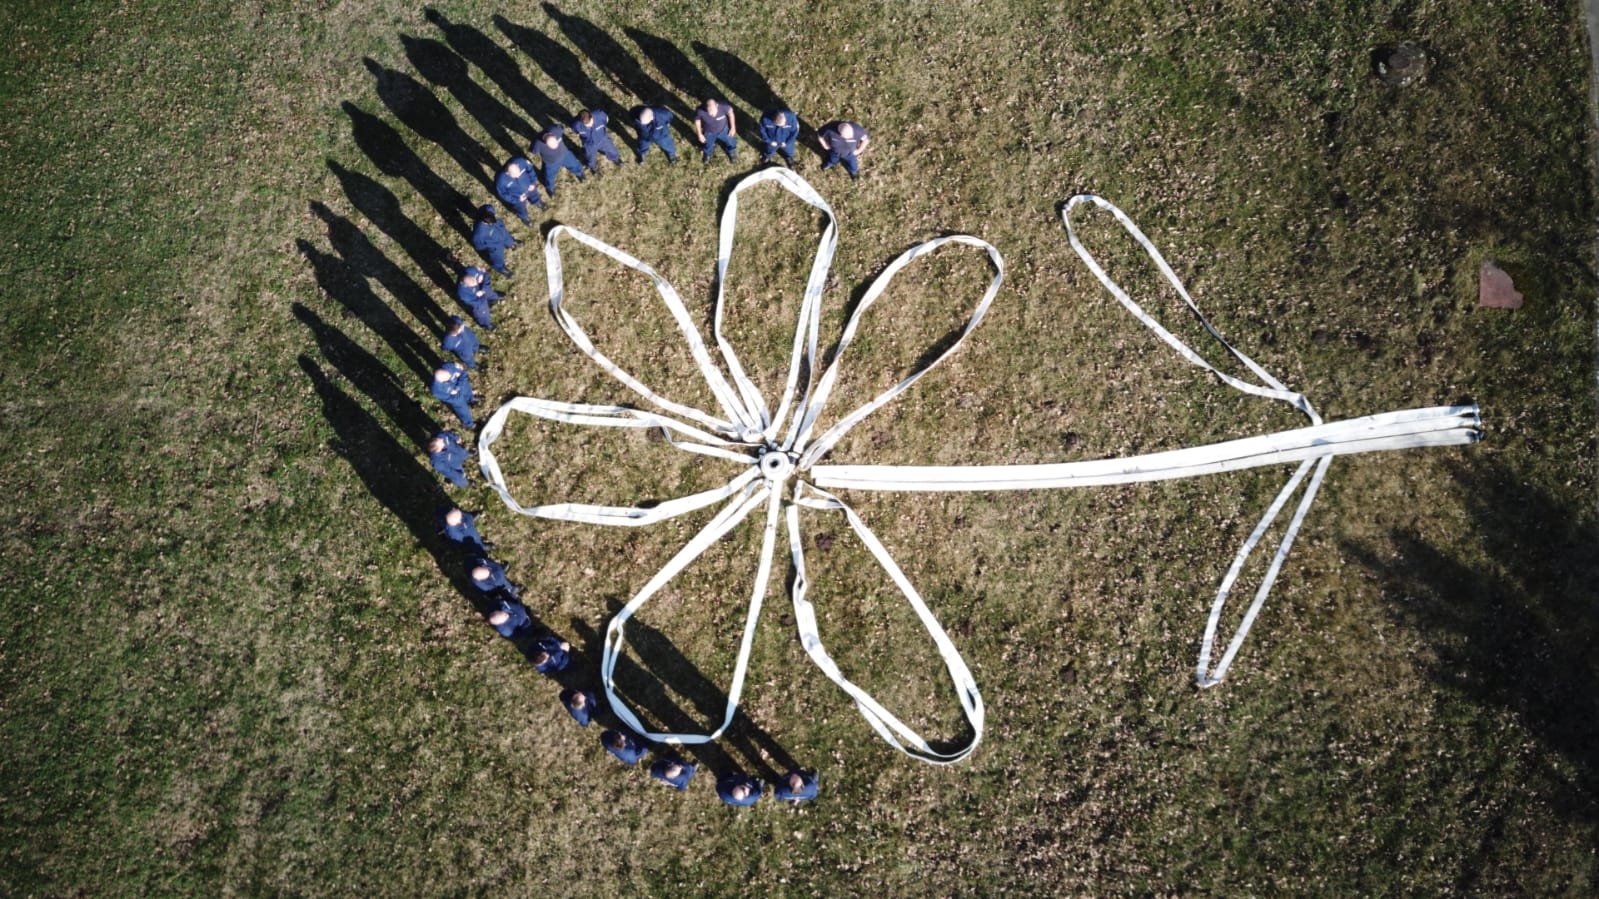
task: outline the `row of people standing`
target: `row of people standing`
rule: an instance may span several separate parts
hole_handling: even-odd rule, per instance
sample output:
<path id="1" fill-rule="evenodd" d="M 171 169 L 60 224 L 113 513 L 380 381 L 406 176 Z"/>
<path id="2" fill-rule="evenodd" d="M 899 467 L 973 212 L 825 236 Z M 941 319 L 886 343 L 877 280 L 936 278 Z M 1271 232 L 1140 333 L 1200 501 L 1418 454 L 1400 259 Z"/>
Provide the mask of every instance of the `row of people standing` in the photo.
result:
<path id="1" fill-rule="evenodd" d="M 581 163 L 566 141 L 567 128 L 556 124 L 538 135 L 530 147 L 530 155 L 509 159 L 495 178 L 495 193 L 526 225 L 531 223 L 529 206 L 547 209 L 546 197 L 555 198 L 559 173 L 564 170 L 581 182 L 590 174 L 599 176 L 601 159 L 608 159 L 616 166 L 624 165 L 621 155 L 609 133 L 609 116 L 600 109 L 585 109 L 569 125 L 585 156 Z M 724 101 L 709 97 L 697 108 L 692 128 L 704 162 L 709 163 L 718 147 L 734 162 L 738 148 L 737 112 Z M 853 179 L 859 176 L 859 157 L 870 145 L 870 137 L 859 123 L 838 120 L 823 125 L 816 133 L 824 155 L 823 170 L 842 165 Z M 670 127 L 674 115 L 663 106 L 636 106 L 629 114 L 636 137 L 633 154 L 635 164 L 643 166 L 651 148 L 659 148 L 671 164 L 677 161 L 677 146 Z M 779 156 L 790 166 L 795 162 L 801 120 L 792 110 L 778 108 L 765 111 L 759 120 L 760 163 L 769 163 Z M 492 255 L 489 246 L 478 246 L 479 251 Z M 505 241 L 490 239 L 491 246 Z M 536 166 L 529 157 L 540 160 Z"/>
<path id="2" fill-rule="evenodd" d="M 541 162 L 536 167 L 527 156 L 510 159 L 495 177 L 495 194 L 525 224 L 531 225 L 530 205 L 546 210 L 545 196 L 554 199 L 559 173 L 566 170 L 581 183 L 591 174 L 598 176 L 602 158 L 620 167 L 623 159 L 608 131 L 609 119 L 603 110 L 584 110 L 570 123 L 585 157 L 581 164 L 566 141 L 566 130 L 558 124 L 541 133 L 529 149 Z M 489 556 L 494 547 L 477 531 L 475 515 L 453 505 L 438 510 L 439 533 L 465 550 L 466 577 L 489 603 L 488 622 L 507 640 L 524 641 L 533 621 L 521 599 L 522 588 L 508 579 L 507 565 Z M 459 316 L 449 317 L 441 348 L 459 361 L 442 363 L 435 371 L 429 391 L 471 431 L 478 427 L 470 409 L 480 403 L 467 372 L 478 370 L 477 357 L 488 350 Z M 736 110 L 714 97 L 698 107 L 692 129 L 707 164 L 719 147 L 733 163 L 738 149 Z M 661 106 L 638 106 L 629 113 L 635 134 L 634 163 L 643 166 L 652 147 L 660 149 L 671 165 L 677 163 L 677 148 L 671 132 L 672 112 Z M 859 176 L 858 158 L 871 141 L 864 128 L 855 122 L 834 121 L 817 130 L 824 153 L 823 170 L 842 165 L 853 180 Z M 491 203 L 479 207 L 471 241 L 495 273 L 511 277 L 505 253 L 523 243 L 512 235 Z M 798 115 L 784 108 L 765 111 L 758 124 L 762 165 L 781 155 L 785 164 L 794 166 L 800 128 Z M 491 307 L 505 298 L 493 288 L 491 275 L 478 266 L 467 266 L 456 283 L 456 297 L 480 329 L 494 331 Z M 454 432 L 439 432 L 428 442 L 430 464 L 455 487 L 470 485 L 464 466 L 471 453 Z M 526 651 L 539 673 L 554 676 L 568 669 L 571 645 L 551 633 L 537 637 Z M 738 771 L 719 776 L 715 791 L 723 801 L 736 806 L 754 805 L 764 793 L 763 782 Z M 818 786 L 816 775 L 794 769 L 773 785 L 775 799 L 798 803 L 816 798 Z M 636 764 L 648 750 L 644 739 L 619 728 L 603 732 L 601 745 L 622 763 Z M 652 778 L 685 791 L 698 767 L 664 752 L 650 769 Z M 562 704 L 580 725 L 587 727 L 601 706 L 592 691 L 570 688 L 560 694 Z"/>
<path id="3" fill-rule="evenodd" d="M 571 645 L 553 634 L 543 634 L 526 643 L 533 629 L 532 618 L 522 600 L 523 587 L 509 580 L 507 566 L 489 556 L 495 545 L 484 539 L 476 524 L 477 515 L 452 504 L 438 510 L 437 519 L 440 534 L 464 551 L 466 576 L 488 605 L 487 621 L 501 636 L 519 645 L 540 674 L 554 677 L 569 669 Z M 470 454 L 453 433 L 441 432 L 429 442 L 430 461 L 456 486 L 468 485 L 462 466 Z M 719 775 L 716 785 L 717 796 L 730 805 L 751 806 L 764 795 L 763 782 L 738 770 Z M 606 729 L 599 738 L 603 748 L 623 764 L 636 765 L 650 749 L 645 740 L 624 728 Z M 682 791 L 687 789 L 698 768 L 675 754 L 657 749 L 658 758 L 649 769 L 650 777 Z M 774 786 L 775 799 L 797 803 L 814 799 L 819 792 L 816 774 L 795 769 L 786 773 Z M 577 724 L 587 728 L 603 708 L 593 691 L 570 686 L 558 695 L 562 704 Z"/>

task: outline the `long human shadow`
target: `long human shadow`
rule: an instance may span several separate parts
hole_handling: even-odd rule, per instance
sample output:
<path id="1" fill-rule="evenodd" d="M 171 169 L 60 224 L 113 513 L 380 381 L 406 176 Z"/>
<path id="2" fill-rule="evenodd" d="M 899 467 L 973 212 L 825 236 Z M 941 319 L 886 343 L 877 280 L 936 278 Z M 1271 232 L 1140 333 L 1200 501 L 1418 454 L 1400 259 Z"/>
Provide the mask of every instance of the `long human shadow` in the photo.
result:
<path id="1" fill-rule="evenodd" d="M 645 714 L 670 732 L 696 732 L 720 722 L 725 713 L 727 694 L 687 659 L 667 637 L 634 617 L 627 624 L 629 651 L 618 656 L 614 682 L 631 707 Z M 709 743 L 672 748 L 685 753 L 709 770 L 719 772 L 739 770 L 755 774 L 770 782 L 798 766 L 788 752 L 765 731 L 754 724 L 740 708 L 723 737 Z M 574 633 L 580 635 L 591 658 L 600 659 L 603 649 L 601 633 L 576 617 L 571 623 Z M 672 699 L 666 690 L 667 684 L 694 707 L 691 711 Z M 623 606 L 616 597 L 606 599 L 613 615 Z M 737 759 L 723 747 L 728 745 L 737 753 Z"/>
<path id="2" fill-rule="evenodd" d="M 437 27 L 450 47 L 466 61 L 478 67 L 506 96 L 529 116 L 539 132 L 554 124 L 564 123 L 566 112 L 561 105 L 527 79 L 516 60 L 509 52 L 476 28 L 452 21 L 436 9 L 428 8 L 425 14 L 428 21 Z"/>
<path id="3" fill-rule="evenodd" d="M 419 136 L 436 144 L 444 150 L 463 171 L 491 190 L 493 186 L 492 174 L 497 168 L 497 161 L 473 138 L 464 130 L 451 112 L 429 89 L 412 77 L 366 57 L 362 61 L 374 78 L 376 91 L 380 99 L 398 120 Z"/>
<path id="4" fill-rule="evenodd" d="M 1599 577 L 1599 523 L 1586 503 L 1565 500 L 1527 484 L 1511 467 L 1494 460 L 1475 457 L 1452 466 L 1456 482 L 1470 488 L 1463 492 L 1483 558 L 1462 558 L 1412 533 L 1395 532 L 1396 555 L 1379 555 L 1363 544 L 1346 544 L 1344 550 L 1383 577 L 1385 592 L 1409 599 L 1389 606 L 1391 615 L 1432 643 L 1436 653 L 1432 676 L 1443 692 L 1460 695 L 1485 708 L 1506 710 L 1518 717 L 1539 740 L 1571 762 L 1571 787 L 1553 799 L 1554 808 L 1565 816 L 1591 824 L 1599 821 L 1599 636 L 1599 615 L 1593 602 Z"/>
<path id="5" fill-rule="evenodd" d="M 381 183 L 365 175 L 346 169 L 336 161 L 328 160 L 327 166 L 339 181 L 351 206 L 402 248 L 415 266 L 439 289 L 448 291 L 453 288 L 452 272 L 460 267 L 459 259 L 406 215 L 397 196 Z"/>
<path id="6" fill-rule="evenodd" d="M 557 84 L 569 94 L 585 109 L 599 109 L 606 112 L 615 127 L 625 120 L 626 108 L 614 99 L 585 72 L 580 58 L 565 46 L 538 30 L 514 23 L 496 14 L 492 21 L 514 46 L 530 58 Z"/>
<path id="7" fill-rule="evenodd" d="M 633 27 L 625 27 L 624 32 L 681 93 L 693 99 L 693 106 L 685 114 L 691 131 L 694 113 L 700 103 L 709 98 L 719 98 L 732 104 L 725 91 L 710 81 L 690 59 L 671 41 Z M 759 149 L 757 125 L 761 110 L 751 110 L 734 106 L 737 124 L 736 134 L 751 148 Z"/>
<path id="8" fill-rule="evenodd" d="M 705 62 L 711 74 L 755 113 L 776 108 L 787 108 L 787 104 L 764 76 L 734 53 L 707 45 L 695 39 L 690 45 Z"/>
<path id="9" fill-rule="evenodd" d="M 481 593 L 470 585 L 460 550 L 439 534 L 434 518 L 438 509 L 454 501 L 446 495 L 436 476 L 417 461 L 414 448 L 405 446 L 352 396 L 343 390 L 312 358 L 302 354 L 297 359 L 321 401 L 323 416 L 336 435 L 329 448 L 348 462 L 369 493 L 410 531 L 418 544 L 428 551 L 457 592 L 483 615 L 489 608 Z"/>
<path id="10" fill-rule="evenodd" d="M 501 159 L 525 155 L 524 149 L 539 133 L 508 107 L 481 87 L 473 78 L 465 59 L 439 41 L 402 34 L 401 41 L 408 59 L 420 75 L 430 83 L 447 91 L 466 112 L 474 118 L 494 142 L 501 148 Z M 521 137 L 512 137 L 513 130 Z"/>
<path id="11" fill-rule="evenodd" d="M 649 75 L 629 51 L 602 29 L 583 17 L 565 13 L 552 3 L 544 2 L 542 7 L 572 44 L 622 88 L 623 92 L 636 98 L 644 105 L 657 105 L 670 109 L 678 120 L 679 131 L 683 131 L 683 117 L 692 115 L 692 108 L 669 89 Z"/>
<path id="12" fill-rule="evenodd" d="M 484 619 L 495 609 L 494 600 L 472 585 L 466 570 L 473 557 L 440 534 L 436 519 L 438 510 L 459 501 L 445 493 L 436 475 L 418 462 L 414 454 L 308 356 L 301 354 L 297 359 L 323 404 L 323 415 L 337 436 L 329 447 L 348 462 L 369 492 L 410 530 L 417 543 L 427 550 L 457 593 Z M 295 304 L 295 315 L 310 328 L 324 356 L 360 392 L 385 409 L 395 401 L 392 375 L 381 363 L 306 307 Z M 529 609 L 530 626 L 510 641 L 529 661 L 537 651 L 536 637 L 551 630 Z M 577 685 L 586 666 L 580 654 L 574 654 L 572 666 L 550 679 L 564 686 Z M 415 435 L 414 422 L 402 424 L 402 431 L 419 442 L 426 437 Z M 425 434 L 438 429 L 429 421 Z"/>
<path id="13" fill-rule="evenodd" d="M 735 96 L 745 104 L 751 117 L 750 131 L 752 146 L 759 146 L 757 126 L 761 115 L 770 110 L 789 109 L 788 104 L 764 76 L 733 52 L 713 47 L 696 40 L 690 45 L 704 61 L 712 77 L 720 81 Z M 799 141 L 805 145 L 819 147 L 815 140 L 815 130 L 806 117 L 799 116 L 800 132 Z"/>
<path id="14" fill-rule="evenodd" d="M 385 175 L 401 178 L 431 205 L 444 222 L 465 238 L 470 236 L 469 222 L 476 209 L 467 196 L 435 173 L 410 148 L 401 134 L 386 122 L 345 100 L 340 107 L 351 120 L 353 136 L 359 148 Z"/>
<path id="15" fill-rule="evenodd" d="M 447 316 L 432 294 L 419 285 L 410 275 L 374 245 L 369 237 L 355 223 L 333 212 L 320 202 L 312 201 L 309 208 L 327 227 L 329 242 L 334 251 L 340 255 L 355 273 L 374 279 L 409 312 L 412 317 L 437 337 L 442 335 Z"/>
<path id="16" fill-rule="evenodd" d="M 430 417 L 413 395 L 419 382 L 402 382 L 390 369 L 368 351 L 306 306 L 296 303 L 291 307 L 294 317 L 308 328 L 325 361 L 386 414 L 396 430 L 419 446 L 440 429 L 439 423 Z"/>
<path id="17" fill-rule="evenodd" d="M 319 287 L 331 298 L 344 307 L 346 313 L 360 320 L 387 343 L 418 379 L 426 379 L 439 363 L 439 355 L 373 291 L 364 274 L 342 256 L 325 253 L 304 239 L 296 240 L 297 249 L 311 266 Z"/>

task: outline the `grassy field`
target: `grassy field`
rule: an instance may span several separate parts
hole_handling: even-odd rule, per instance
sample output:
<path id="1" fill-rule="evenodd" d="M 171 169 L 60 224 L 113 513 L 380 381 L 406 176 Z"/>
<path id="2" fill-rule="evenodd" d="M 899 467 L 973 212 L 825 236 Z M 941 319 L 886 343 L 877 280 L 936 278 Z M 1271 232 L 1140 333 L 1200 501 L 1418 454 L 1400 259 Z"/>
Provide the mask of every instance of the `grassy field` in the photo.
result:
<path id="1" fill-rule="evenodd" d="M 1577 4 L 1525 0 L 1088 4 L 933 2 L 855 6 L 589 2 L 499 7 L 477 3 L 80 3 L 0 6 L 0 225 L 7 240 L 0 494 L 0 895 L 1053 894 L 1571 894 L 1599 889 L 1593 223 L 1587 48 Z M 432 513 L 451 498 L 477 510 L 540 620 L 579 649 L 573 679 L 594 683 L 605 621 L 705 518 L 635 532 L 521 519 L 480 487 L 446 494 L 420 445 L 447 417 L 425 393 L 472 206 L 485 200 L 496 164 L 581 105 L 621 112 L 645 99 L 686 114 L 709 91 L 730 99 L 747 134 L 762 106 L 782 100 L 814 127 L 836 116 L 865 122 L 875 138 L 859 184 L 821 166 L 812 142 L 800 165 L 837 211 L 841 238 L 821 338 L 836 341 L 848 303 L 902 249 L 943 232 L 971 232 L 999 246 L 1011 270 L 991 315 L 955 358 L 853 432 L 830 462 L 998 463 L 1101 458 L 1299 426 L 1284 409 L 1240 398 L 1168 352 L 1101 289 L 1067 246 L 1057 204 L 1081 190 L 1112 198 L 1150 233 L 1221 331 L 1333 419 L 1461 401 L 1482 404 L 1488 437 L 1478 446 L 1338 460 L 1273 595 L 1225 686 L 1197 692 L 1192 665 L 1215 583 L 1287 472 L 1271 469 L 1170 484 L 1012 495 L 849 496 L 949 628 L 988 698 L 989 734 L 968 763 L 938 770 L 893 754 L 802 654 L 779 575 L 758 635 L 742 720 L 720 744 L 687 752 L 703 769 L 685 795 L 618 765 L 558 705 L 558 689 L 486 625 Z M 683 157 L 566 186 L 517 253 L 482 393 L 603 403 L 626 399 L 550 322 L 538 238 L 546 221 L 582 227 L 656 266 L 708 322 L 720 202 L 754 157 L 702 166 L 678 129 Z M 828 645 L 847 672 L 940 740 L 962 737 L 957 705 L 915 620 L 840 518 L 808 518 L 808 558 Z M 747 597 L 714 585 L 752 570 L 747 528 L 694 567 L 643 614 L 621 685 L 660 724 L 698 728 L 718 717 Z M 665 497 L 716 476 L 655 442 L 519 422 L 500 445 L 522 500 Z M 728 291 L 742 360 L 767 383 L 780 378 L 817 219 L 772 189 L 747 200 Z M 988 274 L 978 253 L 952 250 L 903 275 L 851 347 L 835 414 L 897 380 L 975 301 Z M 616 357 L 676 399 L 703 402 L 649 284 L 575 250 L 566 258 L 572 308 Z M 1084 217 L 1085 238 L 1123 284 L 1197 347 L 1200 333 L 1107 216 Z M 722 806 L 708 774 L 735 767 L 765 777 L 792 764 L 820 771 L 823 797 L 806 808 Z M 1369 77 L 1374 49 L 1408 39 L 1432 54 L 1426 80 L 1396 91 Z M 1528 301 L 1516 312 L 1477 308 L 1477 270 L 1485 258 L 1510 270 Z"/>

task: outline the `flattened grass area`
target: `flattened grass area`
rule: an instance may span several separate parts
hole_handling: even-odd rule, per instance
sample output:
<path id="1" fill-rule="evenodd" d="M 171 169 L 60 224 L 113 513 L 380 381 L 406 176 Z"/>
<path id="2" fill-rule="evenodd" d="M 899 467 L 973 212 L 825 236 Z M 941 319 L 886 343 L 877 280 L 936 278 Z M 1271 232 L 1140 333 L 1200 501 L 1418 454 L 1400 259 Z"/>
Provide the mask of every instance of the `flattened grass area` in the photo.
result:
<path id="1" fill-rule="evenodd" d="M 1594 592 L 1593 223 L 1586 44 L 1576 3 L 911 3 L 849 8 L 587 2 L 510 6 L 343 1 L 315 5 L 66 3 L 0 9 L 0 219 L 6 232 L 0 566 L 0 893 L 7 895 L 701 893 L 1593 893 L 1599 824 Z M 1111 197 L 1160 244 L 1219 329 L 1333 418 L 1460 401 L 1481 402 L 1489 435 L 1480 446 L 1340 460 L 1226 686 L 1198 693 L 1191 668 L 1214 584 L 1286 471 L 1050 494 L 850 497 L 950 629 L 989 699 L 989 733 L 969 763 L 940 770 L 889 751 L 800 652 L 779 576 L 756 640 L 744 716 L 718 745 L 686 752 L 703 770 L 685 795 L 614 764 L 556 703 L 557 688 L 485 625 L 432 512 L 452 498 L 478 510 L 540 620 L 580 650 L 573 678 L 593 682 L 605 621 L 705 518 L 634 532 L 516 518 L 481 488 L 446 494 L 419 445 L 445 418 L 424 390 L 471 206 L 486 198 L 493 165 L 576 107 L 663 102 L 683 119 L 709 90 L 734 102 L 744 131 L 779 97 L 814 127 L 837 115 L 866 123 L 875 141 L 857 185 L 802 150 L 802 169 L 833 203 L 842 233 L 821 336 L 830 345 L 860 287 L 905 247 L 946 231 L 970 231 L 999 246 L 1011 269 L 994 311 L 958 355 L 839 444 L 831 461 L 1006 463 L 1117 456 L 1299 425 L 1286 410 L 1240 399 L 1168 353 L 1102 291 L 1067 247 L 1056 204 L 1085 189 Z M 843 520 L 819 513 L 804 524 L 824 636 L 845 670 L 938 740 L 964 731 L 931 644 Z M 695 727 L 718 718 L 744 613 L 754 537 L 742 532 L 684 575 L 641 616 L 620 685 L 656 723 Z M 754 156 L 702 166 L 678 129 L 683 160 L 564 185 L 551 213 L 655 264 L 708 325 L 718 205 Z M 656 440 L 520 422 L 500 446 L 523 499 L 656 497 L 716 481 Z M 779 383 L 818 220 L 774 190 L 748 194 L 729 287 L 730 331 L 763 383 Z M 977 253 L 951 249 L 897 281 L 849 351 L 835 415 L 894 381 L 971 306 L 987 274 Z M 523 235 L 481 392 L 606 403 L 628 395 L 572 350 L 547 316 L 538 226 Z M 693 399 L 673 329 L 642 283 L 575 249 L 568 258 L 573 309 L 662 392 Z M 1202 335 L 1109 217 L 1087 215 L 1084 239 L 1149 309 L 1198 346 Z M 712 795 L 710 771 L 736 767 L 767 777 L 791 764 L 820 770 L 823 798 L 806 808 L 727 809 Z M 1372 50 L 1405 39 L 1429 49 L 1434 66 L 1423 84 L 1391 91 L 1369 78 Z M 1515 313 L 1477 308 L 1476 271 L 1491 257 L 1512 273 L 1528 302 Z"/>

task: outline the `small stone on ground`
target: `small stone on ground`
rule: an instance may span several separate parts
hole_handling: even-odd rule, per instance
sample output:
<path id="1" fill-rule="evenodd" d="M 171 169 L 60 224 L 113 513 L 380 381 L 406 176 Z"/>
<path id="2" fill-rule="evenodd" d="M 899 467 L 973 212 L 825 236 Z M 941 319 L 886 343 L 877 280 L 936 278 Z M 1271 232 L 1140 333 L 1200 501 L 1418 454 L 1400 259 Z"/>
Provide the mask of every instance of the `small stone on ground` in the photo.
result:
<path id="1" fill-rule="evenodd" d="M 1481 267 L 1480 278 L 1480 306 L 1494 308 L 1517 309 L 1523 305 L 1523 294 L 1517 291 L 1510 276 L 1492 261 L 1484 261 Z"/>

